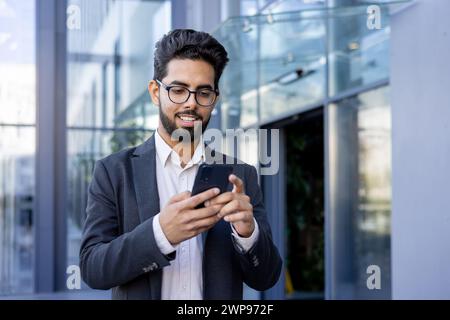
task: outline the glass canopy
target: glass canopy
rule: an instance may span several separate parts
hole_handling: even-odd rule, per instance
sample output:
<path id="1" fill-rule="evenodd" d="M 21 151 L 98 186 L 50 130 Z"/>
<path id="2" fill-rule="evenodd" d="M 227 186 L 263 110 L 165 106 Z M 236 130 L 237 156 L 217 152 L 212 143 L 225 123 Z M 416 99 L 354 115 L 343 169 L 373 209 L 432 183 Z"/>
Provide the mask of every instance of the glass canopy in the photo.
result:
<path id="1" fill-rule="evenodd" d="M 264 14 L 231 18 L 218 27 L 213 34 L 226 48 L 229 54 L 230 61 L 222 77 L 220 87 L 221 91 L 220 110 L 222 129 L 255 126 L 299 112 L 304 109 L 325 104 L 329 100 L 348 90 L 389 79 L 389 37 L 390 33 L 389 18 L 391 11 L 410 1 L 377 1 L 373 2 L 354 1 L 353 5 L 343 6 L 325 7 L 324 1 L 317 1 L 301 10 L 282 12 L 277 11 L 295 8 L 296 1 L 277 1 L 263 10 Z"/>

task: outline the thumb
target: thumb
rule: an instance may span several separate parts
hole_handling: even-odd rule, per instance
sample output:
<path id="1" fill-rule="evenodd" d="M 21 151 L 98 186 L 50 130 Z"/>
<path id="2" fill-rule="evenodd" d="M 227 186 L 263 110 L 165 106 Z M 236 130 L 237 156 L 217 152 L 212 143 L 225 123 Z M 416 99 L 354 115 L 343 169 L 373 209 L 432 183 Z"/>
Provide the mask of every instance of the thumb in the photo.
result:
<path id="1" fill-rule="evenodd" d="M 233 188 L 232 192 L 238 193 L 242 193 L 246 192 L 243 190 L 245 190 L 243 181 L 235 175 L 233 174 L 232 173 L 229 177 L 229 181 L 233 184 Z"/>

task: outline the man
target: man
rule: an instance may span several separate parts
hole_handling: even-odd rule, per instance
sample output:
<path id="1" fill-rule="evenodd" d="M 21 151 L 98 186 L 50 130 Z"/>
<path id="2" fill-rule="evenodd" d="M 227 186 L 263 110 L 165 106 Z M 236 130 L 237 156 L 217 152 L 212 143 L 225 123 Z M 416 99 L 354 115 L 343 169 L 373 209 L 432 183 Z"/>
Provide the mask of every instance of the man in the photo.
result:
<path id="1" fill-rule="evenodd" d="M 156 45 L 154 65 L 154 77 L 148 88 L 152 101 L 159 109 L 160 121 L 156 132 L 144 144 L 111 155 L 97 162 L 89 189 L 87 211 L 80 252 L 80 265 L 83 279 L 91 288 L 112 289 L 113 299 L 242 299 L 243 282 L 257 290 L 266 290 L 276 283 L 280 275 L 282 262 L 277 249 L 273 244 L 255 168 L 246 164 L 234 164 L 228 191 L 219 195 L 217 187 L 194 196 L 189 195 L 199 164 L 208 161 L 208 151 L 201 138 L 195 138 L 195 124 L 200 124 L 202 132 L 206 128 L 219 94 L 218 87 L 220 77 L 228 60 L 224 47 L 209 34 L 192 30 L 174 30 L 163 37 Z M 180 142 L 172 136 L 179 130 L 186 130 L 192 138 Z M 205 208 L 195 209 L 197 205 L 204 202 Z"/>

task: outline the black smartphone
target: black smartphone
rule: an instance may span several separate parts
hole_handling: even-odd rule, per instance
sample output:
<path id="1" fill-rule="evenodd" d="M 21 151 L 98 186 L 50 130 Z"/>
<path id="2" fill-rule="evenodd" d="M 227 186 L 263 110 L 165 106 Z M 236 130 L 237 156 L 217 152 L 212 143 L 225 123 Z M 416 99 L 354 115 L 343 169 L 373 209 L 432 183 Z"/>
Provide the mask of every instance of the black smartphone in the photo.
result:
<path id="1" fill-rule="evenodd" d="M 209 189 L 216 187 L 220 189 L 220 193 L 226 192 L 229 184 L 230 183 L 228 179 L 229 175 L 233 173 L 233 168 L 231 165 L 221 164 L 210 164 L 202 163 L 199 167 L 194 183 L 191 194 L 193 196 Z M 204 207 L 203 203 L 195 207 L 198 208 Z"/>

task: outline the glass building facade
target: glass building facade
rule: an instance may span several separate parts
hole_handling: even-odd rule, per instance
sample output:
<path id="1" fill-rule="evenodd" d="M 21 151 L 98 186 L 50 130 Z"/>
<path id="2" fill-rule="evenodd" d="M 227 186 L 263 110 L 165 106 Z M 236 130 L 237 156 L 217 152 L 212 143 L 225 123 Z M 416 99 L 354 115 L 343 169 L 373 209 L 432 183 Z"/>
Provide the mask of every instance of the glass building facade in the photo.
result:
<path id="1" fill-rule="evenodd" d="M 35 154 L 36 146 L 35 142 L 36 128 L 36 93 L 35 28 L 35 0 L 26 1 L 0 1 L 0 8 L 0 185 L 0 294 L 29 293 L 33 291 L 34 228 L 33 223 L 33 209 L 35 198 Z"/>
<path id="2" fill-rule="evenodd" d="M 307 299 L 391 299 L 391 227 L 391 132 L 389 90 L 389 13 L 393 5 L 403 1 L 375 1 L 380 11 L 381 28 L 369 26 L 366 1 L 298 1 L 236 0 L 239 15 L 229 17 L 210 32 L 227 48 L 230 60 L 220 82 L 220 102 L 214 111 L 210 126 L 223 131 L 226 151 L 237 147 L 241 159 L 261 169 L 258 157 L 262 147 L 258 134 L 248 135 L 249 143 L 233 147 L 226 134 L 227 129 L 280 129 L 280 168 L 276 175 L 260 177 L 275 241 L 284 258 L 284 275 L 274 288 L 262 294 L 246 290 L 246 298 Z M 53 178 L 64 182 L 59 191 L 63 202 L 52 216 L 44 217 L 43 202 L 57 201 L 57 195 L 43 200 L 38 191 L 46 177 L 36 159 L 46 159 L 40 134 L 46 114 L 37 108 L 40 90 L 35 80 L 43 70 L 37 61 L 36 34 L 42 32 L 42 11 L 46 6 L 33 0 L 0 1 L 0 295 L 21 295 L 44 292 L 68 292 L 65 281 L 67 267 L 78 264 L 78 254 L 87 198 L 87 190 L 95 161 L 111 153 L 144 142 L 158 126 L 158 109 L 152 104 L 147 92 L 147 84 L 153 77 L 153 52 L 155 42 L 181 20 L 173 19 L 184 12 L 180 1 L 70 0 L 57 4 L 67 17 L 55 27 L 64 35 L 63 42 L 55 42 L 58 49 L 54 67 L 62 71 L 63 81 L 55 84 L 54 92 L 64 92 L 54 107 L 63 114 L 61 152 L 54 162 L 63 169 Z M 383 271 L 381 290 L 366 290 L 367 268 L 377 264 Z M 57 276 L 49 276 L 36 252 L 48 251 Z M 45 243 L 40 236 L 60 232 Z M 197 2 L 186 1 L 186 5 L 193 11 Z M 45 290 L 40 289 L 47 280 L 53 284 Z M 90 290 L 83 284 L 83 292 Z M 41 221 L 52 221 L 48 226 Z"/>

